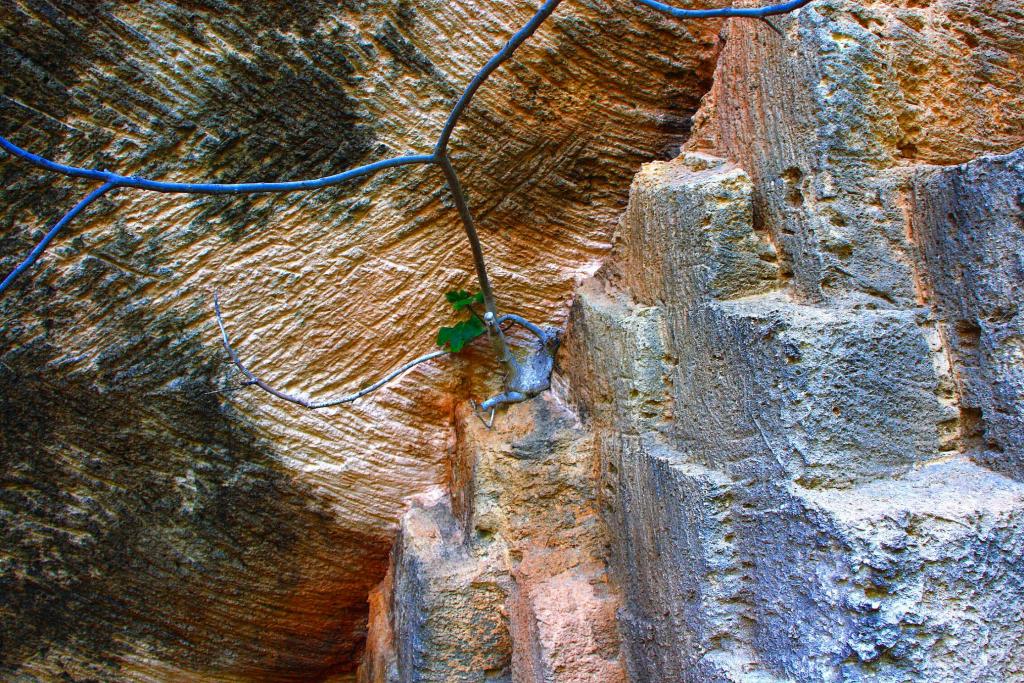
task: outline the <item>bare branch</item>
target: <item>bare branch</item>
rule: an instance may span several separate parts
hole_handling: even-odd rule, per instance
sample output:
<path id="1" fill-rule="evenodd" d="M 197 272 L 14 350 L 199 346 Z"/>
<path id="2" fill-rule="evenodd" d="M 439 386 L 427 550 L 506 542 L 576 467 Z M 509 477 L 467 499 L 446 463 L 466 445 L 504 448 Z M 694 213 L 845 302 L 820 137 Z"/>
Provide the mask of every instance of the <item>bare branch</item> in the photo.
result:
<path id="1" fill-rule="evenodd" d="M 513 54 L 557 8 L 562 0 L 546 0 L 542 6 L 524 26 L 512 36 L 502 48 L 493 56 L 487 62 L 469 83 L 450 113 L 435 147 L 435 154 L 440 156 L 446 152 L 448 143 L 456 125 L 478 89 L 494 71 L 510 58 Z"/>
<path id="2" fill-rule="evenodd" d="M 442 350 L 432 352 L 419 357 L 403 365 L 375 383 L 350 395 L 322 401 L 311 401 L 295 395 L 276 389 L 259 378 L 243 364 L 232 347 L 224 324 L 219 303 L 219 296 L 215 291 L 214 296 L 214 309 L 223 344 L 231 360 L 244 375 L 248 378 L 250 383 L 278 398 L 297 404 L 306 408 L 315 410 L 352 402 L 366 395 L 375 391 L 415 366 L 441 356 L 448 355 L 450 351 Z"/>
<path id="3" fill-rule="evenodd" d="M 407 165 L 438 163 L 435 155 L 407 155 L 376 162 L 331 175 L 312 179 L 282 182 L 232 183 L 192 183 L 159 181 L 133 176 L 126 176 L 107 171 L 100 171 L 57 163 L 23 149 L 0 136 L 0 146 L 7 152 L 41 168 L 68 176 L 100 180 L 113 185 L 166 193 L 209 194 L 228 194 L 288 192 L 317 189 L 341 183 L 388 168 Z"/>
<path id="4" fill-rule="evenodd" d="M 104 185 L 90 194 L 63 217 L 47 234 L 25 260 L 0 283 L 0 294 L 38 258 L 52 239 L 74 218 L 93 201 L 112 188 L 128 187 L 165 193 L 209 194 L 280 193 L 317 189 L 338 184 L 388 168 L 420 164 L 434 164 L 438 162 L 434 155 L 408 155 L 380 161 L 354 168 L 337 174 L 306 180 L 283 182 L 222 184 L 218 183 L 188 183 L 159 181 L 61 164 L 22 149 L 5 138 L 0 137 L 0 148 L 15 156 L 46 170 L 69 176 L 104 181 Z"/>
<path id="5" fill-rule="evenodd" d="M 504 314 L 498 317 L 497 322 L 500 325 L 506 322 L 512 322 L 518 324 L 531 332 L 542 342 L 547 342 L 551 336 L 548 333 L 538 326 L 522 317 L 514 314 Z"/>
<path id="6" fill-rule="evenodd" d="M 761 19 L 768 16 L 786 14 L 809 4 L 813 0 L 792 0 L 783 3 L 756 8 L 746 8 L 728 7 L 712 9 L 682 9 L 654 0 L 634 0 L 648 7 L 680 19 L 697 19 L 743 17 Z"/>
<path id="7" fill-rule="evenodd" d="M 453 199 L 462 221 L 464 229 L 471 246 L 478 278 L 484 298 L 485 309 L 493 314 L 497 315 L 495 299 L 487 275 L 483 252 L 471 213 L 466 202 L 464 193 L 456 172 L 447 154 L 442 152 L 438 161 L 448 183 Z"/>
<path id="8" fill-rule="evenodd" d="M 778 35 L 783 38 L 785 37 L 784 33 L 769 19 L 766 17 L 759 17 L 759 20 L 765 24 L 774 32 Z"/>
<path id="9" fill-rule="evenodd" d="M 7 289 L 16 278 L 33 264 L 42 254 L 48 245 L 64 227 L 95 200 L 118 185 L 108 182 L 91 192 L 63 216 L 46 234 L 27 256 L 0 284 L 0 293 Z"/>
<path id="10" fill-rule="evenodd" d="M 61 164 L 27 151 L 0 136 L 0 149 L 43 169 L 68 176 L 103 181 L 104 185 L 91 193 L 62 218 L 14 271 L 0 285 L 0 293 L 37 259 L 52 239 L 79 213 L 102 194 L 115 187 L 128 187 L 166 193 L 223 194 L 286 192 L 323 188 L 393 167 L 430 163 L 440 167 L 448 184 L 470 245 L 486 311 L 483 317 L 489 331 L 495 331 L 494 343 L 500 359 L 507 367 L 506 390 L 482 404 L 481 409 L 490 411 L 490 428 L 496 407 L 525 400 L 549 387 L 551 351 L 547 346 L 558 338 L 518 315 L 498 315 L 494 294 L 488 277 L 483 251 L 470 209 L 455 169 L 448 154 L 448 146 L 455 128 L 481 86 L 554 12 L 562 0 L 545 0 L 539 9 L 473 77 L 451 110 L 439 135 L 432 154 L 403 156 L 371 163 L 336 174 L 312 179 L 287 182 L 241 183 L 234 184 L 166 182 Z M 314 410 L 350 402 L 376 390 L 416 365 L 450 353 L 442 350 L 427 354 L 407 363 L 379 381 L 352 395 L 324 401 L 311 401 L 273 388 L 247 369 L 231 346 L 215 293 L 214 308 L 224 347 L 233 362 L 252 384 L 279 398 Z M 813 0 L 795 0 L 758 8 L 680 9 L 656 0 L 634 0 L 650 8 L 683 19 L 742 17 L 760 19 L 781 34 L 766 17 L 787 13 L 809 4 Z M 519 324 L 536 336 L 541 343 L 538 357 L 546 362 L 548 378 L 531 378 L 522 391 L 513 388 L 524 369 L 509 349 L 502 327 L 507 322 Z"/>

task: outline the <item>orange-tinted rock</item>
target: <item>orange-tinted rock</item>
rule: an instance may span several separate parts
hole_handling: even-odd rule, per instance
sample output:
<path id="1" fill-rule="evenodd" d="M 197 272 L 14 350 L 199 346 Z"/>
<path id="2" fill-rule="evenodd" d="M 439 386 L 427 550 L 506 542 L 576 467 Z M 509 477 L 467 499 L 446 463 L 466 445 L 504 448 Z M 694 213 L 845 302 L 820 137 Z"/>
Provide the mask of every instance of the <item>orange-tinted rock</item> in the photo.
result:
<path id="1" fill-rule="evenodd" d="M 413 508 L 404 518 L 393 556 L 393 581 L 388 602 L 371 614 L 371 633 L 393 633 L 390 639 L 371 640 L 360 681 L 564 681 L 625 681 L 616 620 L 619 598 L 605 571 L 606 533 L 596 510 L 596 473 L 592 438 L 578 430 L 572 415 L 549 396 L 512 408 L 491 432 L 468 415 L 457 460 L 468 477 L 458 479 L 451 498 L 459 502 L 454 517 L 446 502 L 430 502 Z M 387 582 L 375 595 L 389 593 Z"/>
<path id="2" fill-rule="evenodd" d="M 433 346 L 437 328 L 452 321 L 442 293 L 473 285 L 470 253 L 438 172 L 401 168 L 345 187 L 279 196 L 178 197 L 118 189 L 73 223 L 29 274 L 0 300 L 0 448 L 3 454 L 3 544 L 10 552 L 2 577 L 3 671 L 109 679 L 133 675 L 242 676 L 287 681 L 354 670 L 364 640 L 368 590 L 383 578 L 389 549 L 411 497 L 446 483 L 453 406 L 488 395 L 498 381 L 485 351 L 419 368 L 386 390 L 346 407 L 311 413 L 245 387 L 223 358 L 212 314 L 211 290 L 219 289 L 229 330 L 243 359 L 268 380 L 291 391 L 321 396 L 357 388 Z M 0 133 L 31 150 L 70 163 L 175 180 L 282 180 L 321 175 L 380 158 L 429 148 L 460 88 L 535 8 L 530 3 L 461 0 L 446 2 L 5 3 L 0 8 Z M 453 140 L 452 153 L 479 224 L 501 307 L 550 325 L 564 321 L 571 289 L 603 256 L 637 164 L 681 142 L 711 73 L 716 25 L 683 26 L 618 3 L 567 3 L 479 93 Z M 0 160 L 0 268 L 13 268 L 50 223 L 85 191 L 85 183 L 53 177 L 5 157 Z"/>
<path id="3" fill-rule="evenodd" d="M 553 393 L 503 414 L 489 432 L 465 408 L 498 385 L 484 350 L 426 366 L 357 405 L 312 414 L 237 385 L 217 343 L 207 289 L 219 288 L 238 351 L 264 376 L 290 390 L 321 395 L 360 386 L 429 346 L 446 316 L 440 294 L 471 283 L 469 254 L 440 178 L 430 169 L 399 169 L 348 187 L 283 197 L 177 198 L 116 191 L 81 219 L 0 306 L 0 449 L 3 471 L 2 673 L 37 679 L 351 681 L 358 664 L 360 681 L 1011 680 L 1019 673 L 1024 493 L 1020 485 L 1019 352 L 1016 157 L 972 159 L 1022 145 L 1021 20 L 1014 2 L 817 0 L 794 16 L 774 19 L 784 36 L 753 20 L 728 21 L 714 83 L 683 157 L 642 170 L 618 234 L 618 251 L 579 290 Z M 530 4 L 460 0 L 446 3 L 69 3 L 56 8 L 21 1 L 0 7 L 1 133 L 59 160 L 169 178 L 282 179 L 316 175 L 406 151 L 426 151 L 460 87 L 532 10 Z M 679 23 L 617 2 L 567 4 L 480 93 L 454 140 L 453 153 L 478 220 L 502 307 L 543 323 L 563 323 L 574 287 L 606 258 L 635 167 L 684 143 L 698 98 L 708 88 L 718 23 Z M 81 188 L 2 160 L 0 265 L 11 267 Z"/>

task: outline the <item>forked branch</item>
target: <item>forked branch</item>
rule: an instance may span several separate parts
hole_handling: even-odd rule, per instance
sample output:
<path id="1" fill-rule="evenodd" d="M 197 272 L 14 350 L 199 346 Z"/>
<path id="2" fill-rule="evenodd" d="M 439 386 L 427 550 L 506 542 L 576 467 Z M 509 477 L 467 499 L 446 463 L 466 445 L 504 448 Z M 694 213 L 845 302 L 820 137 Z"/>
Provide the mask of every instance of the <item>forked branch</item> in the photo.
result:
<path id="1" fill-rule="evenodd" d="M 0 282 L 0 294 L 4 291 L 19 275 L 33 265 L 43 253 L 49 244 L 63 228 L 67 226 L 76 216 L 97 199 L 117 185 L 107 182 L 91 192 L 70 210 L 55 224 L 17 267 Z"/>
<path id="2" fill-rule="evenodd" d="M 58 233 L 95 200 L 114 188 L 129 188 L 166 193 L 205 194 L 278 193 L 319 189 L 395 167 L 424 164 L 438 166 L 447 182 L 470 245 L 486 312 L 483 318 L 493 334 L 499 358 L 507 368 L 505 390 L 481 405 L 492 414 L 498 406 L 525 400 L 548 388 L 558 336 L 513 314 L 499 315 L 496 300 L 488 277 L 483 251 L 470 209 L 447 149 L 455 129 L 479 88 L 554 12 L 563 0 L 545 0 L 539 9 L 472 78 L 450 111 L 431 154 L 411 154 L 375 162 L 324 177 L 286 182 L 216 183 L 167 182 L 62 164 L 31 153 L 0 136 L 0 147 L 8 153 L 40 168 L 70 177 L 103 182 L 102 186 L 92 191 L 53 226 L 27 256 L 0 284 L 0 293 L 8 289 L 13 281 L 35 263 Z M 214 309 L 224 345 L 233 362 L 252 384 L 279 398 L 313 409 L 348 403 L 377 389 L 414 366 L 449 353 L 438 351 L 424 355 L 404 365 L 381 380 L 352 395 L 326 401 L 311 401 L 278 390 L 261 380 L 242 363 L 231 346 L 215 295 Z M 794 0 L 758 8 L 683 9 L 654 0 L 633 0 L 647 7 L 681 19 L 748 17 L 767 21 L 767 17 L 787 13 L 809 4 L 813 0 Z M 538 347 L 522 362 L 513 354 L 506 341 L 501 325 L 509 321 L 522 325 L 537 337 Z"/>

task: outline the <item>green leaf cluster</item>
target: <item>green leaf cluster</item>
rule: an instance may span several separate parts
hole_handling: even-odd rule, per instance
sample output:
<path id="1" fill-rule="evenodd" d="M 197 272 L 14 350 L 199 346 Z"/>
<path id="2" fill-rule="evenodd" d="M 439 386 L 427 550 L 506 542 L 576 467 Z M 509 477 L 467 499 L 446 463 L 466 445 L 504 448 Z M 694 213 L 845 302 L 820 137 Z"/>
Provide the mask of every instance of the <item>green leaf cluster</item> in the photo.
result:
<path id="1" fill-rule="evenodd" d="M 471 307 L 475 304 L 483 304 L 484 300 L 482 292 L 471 294 L 463 290 L 454 290 L 446 293 L 445 297 L 457 313 L 467 309 L 470 313 L 470 317 L 450 327 L 442 327 L 439 331 L 436 339 L 438 346 L 447 347 L 451 352 L 458 353 L 463 349 L 465 345 L 481 335 L 486 331 L 486 326 L 479 316 Z"/>
<path id="2" fill-rule="evenodd" d="M 482 305 L 484 302 L 483 292 L 479 292 L 472 294 L 464 290 L 454 290 L 446 293 L 445 297 L 457 312 L 464 309 L 469 308 L 474 304 L 478 304 Z"/>

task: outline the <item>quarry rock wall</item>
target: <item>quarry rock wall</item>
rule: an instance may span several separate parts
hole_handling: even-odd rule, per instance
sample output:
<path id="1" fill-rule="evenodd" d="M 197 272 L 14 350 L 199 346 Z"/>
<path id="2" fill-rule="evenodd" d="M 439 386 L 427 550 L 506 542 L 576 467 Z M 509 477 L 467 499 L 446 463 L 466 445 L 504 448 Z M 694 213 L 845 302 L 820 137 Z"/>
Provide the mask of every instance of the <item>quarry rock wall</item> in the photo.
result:
<path id="1" fill-rule="evenodd" d="M 394 170 L 347 187 L 271 198 L 167 198 L 120 190 L 99 202 L 0 304 L 2 674 L 15 680 L 471 682 L 1024 681 L 1024 323 L 1019 304 L 1024 284 L 1024 10 L 1016 0 L 822 0 L 773 21 L 681 23 L 626 4 L 570 1 L 481 92 L 455 138 L 452 153 L 478 218 L 501 308 L 565 329 L 551 392 L 501 413 L 488 430 L 468 406 L 500 384 L 485 347 L 420 369 L 357 404 L 313 414 L 238 385 L 218 345 L 209 292 L 218 289 L 239 353 L 267 378 L 292 391 L 321 396 L 364 385 L 432 345 L 446 289 L 470 286 L 471 258 L 441 180 L 432 169 Z M 15 3 L 0 7 L 0 133 L 57 160 L 170 179 L 281 180 L 322 174 L 395 154 L 426 150 L 460 88 L 534 8 L 509 2 L 179 3 Z M 0 159 L 0 256 L 11 267 L 82 188 Z"/>
<path id="2" fill-rule="evenodd" d="M 587 678 L 584 664 L 560 667 L 559 654 L 595 640 L 595 620 L 556 620 L 534 608 L 530 629 L 515 629 L 491 650 L 505 653 L 506 668 L 460 680 L 563 681 L 1024 681 L 1024 662 L 1017 644 L 1024 638 L 1024 486 L 1021 482 L 1024 370 L 1019 303 L 1024 285 L 1024 158 L 1020 79 L 1007 70 L 1019 65 L 1024 27 L 1020 7 L 955 3 L 861 3 L 825 1 L 765 24 L 732 20 L 724 31 L 713 87 L 704 99 L 692 137 L 675 160 L 645 164 L 634 180 L 609 259 L 575 291 L 555 393 L 578 419 L 589 453 L 597 519 L 535 517 L 529 533 L 549 547 L 551 524 L 571 524 L 604 547 L 607 574 L 593 573 L 582 559 L 572 575 L 555 577 L 569 596 L 583 575 L 591 587 L 610 585 L 621 668 Z M 453 500 L 467 490 L 528 491 L 518 479 L 493 473 L 494 450 L 471 457 L 473 477 L 452 479 Z M 495 499 L 473 497 L 457 548 L 510 541 L 507 529 L 481 526 L 475 515 L 494 516 Z M 509 553 L 504 602 L 513 627 L 521 623 L 521 595 L 535 593 L 520 569 L 527 560 Z M 368 681 L 445 681 L 415 663 L 364 678 Z M 501 430 L 481 437 L 514 444 L 502 454 L 506 466 L 526 473 L 518 443 Z M 543 455 L 567 474 L 565 450 L 551 447 Z M 554 437 L 558 430 L 536 421 L 531 441 Z M 425 579 L 426 571 L 393 561 L 393 571 Z M 516 516 L 530 507 L 513 497 L 501 514 Z M 412 634 L 394 641 L 397 652 L 420 640 Z M 406 610 L 408 596 L 395 592 L 391 609 Z M 437 639 L 438 627 L 430 622 L 417 634 Z M 561 647 L 549 645 L 555 623 Z M 477 549 L 483 567 L 491 556 Z"/>

